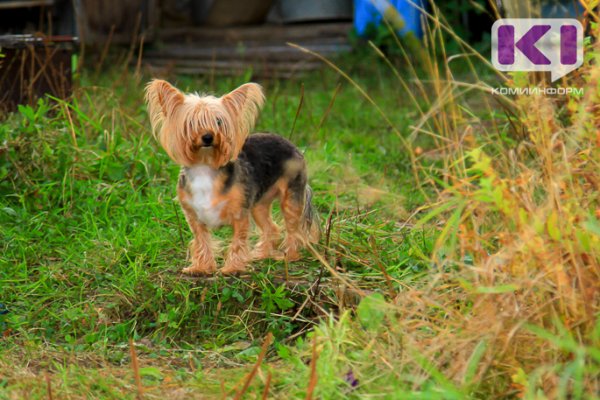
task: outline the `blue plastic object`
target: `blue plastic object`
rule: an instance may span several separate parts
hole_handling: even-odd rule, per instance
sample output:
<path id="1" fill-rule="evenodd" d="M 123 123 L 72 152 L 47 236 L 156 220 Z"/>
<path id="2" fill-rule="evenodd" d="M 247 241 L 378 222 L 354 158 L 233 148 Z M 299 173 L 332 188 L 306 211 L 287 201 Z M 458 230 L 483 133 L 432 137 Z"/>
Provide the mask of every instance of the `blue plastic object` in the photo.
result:
<path id="1" fill-rule="evenodd" d="M 365 36 L 367 29 L 367 25 L 372 24 L 379 26 L 382 22 L 382 17 L 386 7 L 392 6 L 398 11 L 404 22 L 404 27 L 397 32 L 401 35 L 405 35 L 407 32 L 411 32 L 418 38 L 423 38 L 423 31 L 421 23 L 421 11 L 414 6 L 415 4 L 424 9 L 425 5 L 424 0 L 354 0 L 354 26 L 359 36 Z"/>

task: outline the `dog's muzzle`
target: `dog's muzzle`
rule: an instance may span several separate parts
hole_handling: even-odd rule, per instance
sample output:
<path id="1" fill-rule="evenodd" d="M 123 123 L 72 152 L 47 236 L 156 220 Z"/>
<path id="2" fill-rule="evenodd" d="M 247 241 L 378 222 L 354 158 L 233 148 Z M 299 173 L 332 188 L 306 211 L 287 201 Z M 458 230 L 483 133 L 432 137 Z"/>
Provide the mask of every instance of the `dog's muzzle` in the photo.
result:
<path id="1" fill-rule="evenodd" d="M 207 147 L 212 146 L 214 138 L 212 133 L 206 133 L 201 137 L 202 141 L 202 145 L 203 147 Z"/>

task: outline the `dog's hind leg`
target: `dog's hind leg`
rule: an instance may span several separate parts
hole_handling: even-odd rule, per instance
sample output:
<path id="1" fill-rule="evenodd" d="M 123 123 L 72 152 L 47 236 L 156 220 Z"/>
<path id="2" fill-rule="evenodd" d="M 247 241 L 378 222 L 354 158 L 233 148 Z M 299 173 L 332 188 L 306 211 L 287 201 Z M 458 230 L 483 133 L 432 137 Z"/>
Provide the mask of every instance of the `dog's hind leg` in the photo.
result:
<path id="1" fill-rule="evenodd" d="M 306 238 L 302 238 L 302 227 L 306 185 L 306 176 L 303 170 L 294 180 L 289 181 L 287 187 L 282 191 L 281 198 L 281 208 L 285 223 L 286 229 L 286 236 L 283 245 L 283 249 L 285 257 L 288 261 L 294 261 L 300 258 L 299 250 L 301 249 L 303 242 Z"/>

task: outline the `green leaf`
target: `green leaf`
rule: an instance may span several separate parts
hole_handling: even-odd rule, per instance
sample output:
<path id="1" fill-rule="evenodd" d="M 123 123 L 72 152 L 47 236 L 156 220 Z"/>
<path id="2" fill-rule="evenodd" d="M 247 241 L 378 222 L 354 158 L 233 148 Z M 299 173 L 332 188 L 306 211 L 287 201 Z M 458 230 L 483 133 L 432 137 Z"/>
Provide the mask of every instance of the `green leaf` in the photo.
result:
<path id="1" fill-rule="evenodd" d="M 276 298 L 278 297 L 274 298 L 274 302 L 276 303 L 280 310 L 284 311 L 290 309 L 294 304 L 293 302 L 286 298 Z"/>
<path id="2" fill-rule="evenodd" d="M 453 253 L 456 245 L 457 239 L 457 234 L 465 204 L 458 204 L 457 207 L 448 219 L 443 229 L 438 237 L 436 241 L 436 247 L 439 249 L 448 250 L 448 253 Z M 443 243 L 445 246 L 441 247 Z"/>
<path id="3" fill-rule="evenodd" d="M 514 284 L 508 284 L 504 285 L 486 287 L 484 286 L 481 287 L 477 287 L 475 291 L 476 293 L 487 294 L 496 294 L 513 292 L 519 289 L 519 286 Z"/>
<path id="4" fill-rule="evenodd" d="M 144 376 L 153 378 L 157 380 L 162 380 L 163 378 L 162 374 L 158 368 L 154 367 L 144 367 L 139 369 L 140 376 Z"/>
<path id="5" fill-rule="evenodd" d="M 583 223 L 583 227 L 588 231 L 598 236 L 600 236 L 600 224 L 598 220 L 593 217 L 590 217 L 587 221 Z"/>
<path id="6" fill-rule="evenodd" d="M 546 222 L 548 233 L 551 238 L 556 241 L 559 241 L 561 238 L 561 233 L 558 227 L 558 216 L 556 212 L 552 211 L 548 217 Z"/>
<path id="7" fill-rule="evenodd" d="M 485 340 L 481 340 L 476 346 L 468 362 L 464 378 L 464 382 L 469 385 L 473 380 L 477 371 L 477 368 L 484 354 L 487 347 L 487 344 Z"/>
<path id="8" fill-rule="evenodd" d="M 590 237 L 588 233 L 581 230 L 577 230 L 575 233 L 578 240 L 584 251 L 589 252 L 591 249 L 591 241 Z"/>
<path id="9" fill-rule="evenodd" d="M 360 322 L 367 330 L 375 330 L 380 327 L 385 317 L 385 308 L 386 306 L 384 296 L 380 293 L 375 293 L 363 298 L 357 308 L 357 315 Z"/>
<path id="10" fill-rule="evenodd" d="M 239 352 L 237 356 L 241 359 L 248 360 L 255 360 L 259 354 L 261 350 L 262 349 L 258 346 L 251 346 Z"/>
<path id="11" fill-rule="evenodd" d="M 169 318 L 168 314 L 164 313 L 160 313 L 158 317 L 158 323 L 165 323 L 169 322 Z"/>
<path id="12" fill-rule="evenodd" d="M 6 207 L 2 208 L 2 212 L 3 211 L 11 216 L 16 217 L 17 215 L 16 211 L 13 209 L 9 207 Z"/>
<path id="13" fill-rule="evenodd" d="M 418 220 L 415 226 L 418 227 L 424 226 L 428 221 L 434 218 L 440 214 L 457 206 L 457 201 L 448 201 L 450 202 L 443 203 L 437 207 L 432 208 L 430 212 Z"/>

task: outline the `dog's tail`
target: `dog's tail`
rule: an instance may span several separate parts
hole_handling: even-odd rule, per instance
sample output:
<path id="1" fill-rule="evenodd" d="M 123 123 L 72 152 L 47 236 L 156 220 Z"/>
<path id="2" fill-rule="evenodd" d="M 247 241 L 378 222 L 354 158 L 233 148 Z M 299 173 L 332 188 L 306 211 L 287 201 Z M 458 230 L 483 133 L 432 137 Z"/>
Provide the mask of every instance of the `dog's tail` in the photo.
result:
<path id="1" fill-rule="evenodd" d="M 304 232 L 304 237 L 306 237 L 310 243 L 317 243 L 319 240 L 321 235 L 320 220 L 319 216 L 314 207 L 312 203 L 313 192 L 311 187 L 308 185 L 306 185 L 305 192 L 305 200 L 303 212 L 302 217 L 302 229 Z"/>

